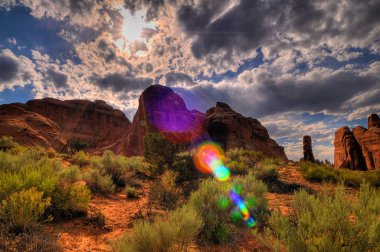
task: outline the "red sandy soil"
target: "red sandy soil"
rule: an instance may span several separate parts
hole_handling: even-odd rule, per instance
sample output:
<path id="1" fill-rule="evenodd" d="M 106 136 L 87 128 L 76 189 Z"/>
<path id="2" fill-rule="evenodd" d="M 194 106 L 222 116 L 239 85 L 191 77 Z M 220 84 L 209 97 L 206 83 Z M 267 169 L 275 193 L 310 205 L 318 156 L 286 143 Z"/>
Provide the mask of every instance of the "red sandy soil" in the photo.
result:
<path id="1" fill-rule="evenodd" d="M 139 216 L 145 218 L 161 212 L 158 208 L 150 205 L 148 201 L 148 194 L 153 182 L 148 180 L 144 180 L 140 192 L 141 196 L 137 199 L 127 199 L 124 193 L 118 193 L 109 197 L 94 196 L 91 203 L 91 209 L 88 216 L 48 225 L 46 231 L 55 235 L 64 251 L 113 251 L 110 242 L 122 237 L 127 232 L 131 232 L 133 227 L 134 222 Z M 250 232 L 247 228 L 240 228 L 236 230 L 238 239 L 227 244 L 217 245 L 206 247 L 194 244 L 190 247 L 188 251 L 266 251 L 257 242 L 254 234 Z M 295 165 L 288 165 L 279 168 L 280 180 L 287 184 L 296 184 L 308 190 L 317 191 L 334 190 L 335 186 L 327 183 L 312 183 L 305 180 L 300 173 Z M 282 213 L 287 215 L 292 213 L 291 205 L 293 192 L 288 193 L 267 193 L 266 196 L 268 200 L 270 210 L 276 210 L 279 208 Z M 105 226 L 98 225 L 95 217 L 96 211 L 100 212 L 105 218 Z"/>

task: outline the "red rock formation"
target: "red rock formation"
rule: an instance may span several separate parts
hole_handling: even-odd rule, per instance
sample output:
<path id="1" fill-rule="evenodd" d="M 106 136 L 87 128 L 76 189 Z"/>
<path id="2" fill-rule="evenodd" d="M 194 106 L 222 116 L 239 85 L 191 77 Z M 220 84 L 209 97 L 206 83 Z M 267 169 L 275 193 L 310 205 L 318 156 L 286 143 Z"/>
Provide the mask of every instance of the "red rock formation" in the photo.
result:
<path id="1" fill-rule="evenodd" d="M 57 124 L 50 120 L 34 112 L 28 111 L 26 104 L 14 103 L 16 104 L 2 105 L 0 107 L 0 135 L 8 135 L 13 137 L 15 141 L 22 145 L 29 146 L 41 146 L 45 148 L 52 148 L 56 150 L 61 150 L 65 143 L 64 139 L 63 139 L 61 130 Z"/>
<path id="2" fill-rule="evenodd" d="M 379 116 L 371 115 L 368 120 L 368 129 L 359 126 L 353 129 L 353 133 L 355 137 L 359 144 L 360 144 L 365 161 L 366 166 L 368 170 L 380 170 L 380 131 Z M 372 119 L 376 119 L 377 117 L 377 121 Z"/>
<path id="3" fill-rule="evenodd" d="M 139 98 L 139 106 L 131 124 L 122 112 L 113 108 L 102 101 L 71 100 L 64 101 L 48 98 L 30 101 L 26 104 L 8 105 L 2 105 L 2 120 L 0 126 L 0 135 L 10 135 L 22 144 L 37 144 L 47 147 L 51 147 L 59 151 L 68 139 L 75 137 L 89 143 L 90 148 L 86 151 L 100 153 L 105 149 L 110 149 L 117 153 L 130 156 L 143 154 L 143 140 L 146 133 L 151 132 L 159 132 L 172 142 L 186 147 L 193 143 L 210 137 L 219 142 L 226 148 L 245 148 L 260 151 L 269 156 L 281 158 L 287 160 L 284 149 L 269 137 L 267 130 L 263 127 L 257 119 L 247 118 L 233 111 L 227 104 L 219 103 L 213 108 L 207 111 L 207 115 L 201 112 L 188 110 L 182 98 L 168 87 L 153 85 L 146 89 Z M 27 128 L 28 135 L 23 134 L 23 128 Z"/>
<path id="4" fill-rule="evenodd" d="M 256 119 L 249 117 L 245 117 L 231 109 L 226 103 L 218 102 L 215 107 L 209 109 L 206 113 L 206 120 L 207 130 L 211 138 L 221 144 L 224 149 L 241 148 L 259 151 L 270 157 L 280 158 L 284 160 L 287 160 L 283 147 L 279 146 L 274 140 L 270 138 L 266 128 Z"/>
<path id="5" fill-rule="evenodd" d="M 312 149 L 312 140 L 310 136 L 306 135 L 304 136 L 303 137 L 303 152 L 304 156 L 303 160 L 313 162 L 311 163 L 315 163 L 315 160 Z"/>
<path id="6" fill-rule="evenodd" d="M 122 138 L 126 138 L 130 124 L 128 119 L 121 110 L 114 109 L 103 101 L 72 100 L 62 101 L 50 98 L 45 98 L 40 100 L 31 100 L 26 103 L 28 110 L 35 112 L 53 121 L 61 128 L 64 140 L 67 140 L 71 138 L 76 137 L 88 143 L 90 148 L 89 151 L 95 151 L 107 146 L 112 146 Z"/>
<path id="7" fill-rule="evenodd" d="M 364 170 L 380 170 L 380 121 L 378 115 L 373 114 L 368 117 L 368 129 L 360 126 L 353 128 L 352 133 L 348 127 L 343 127 L 337 130 L 335 134 L 334 147 L 335 147 L 334 154 L 334 165 L 337 167 Z"/>
<path id="8" fill-rule="evenodd" d="M 182 98 L 172 90 L 167 87 L 159 85 L 152 85 L 143 92 L 140 97 L 138 109 L 134 117 L 126 146 L 122 147 L 126 152 L 127 155 L 142 155 L 144 150 L 143 139 L 146 133 L 155 132 L 160 132 L 168 138 L 172 142 L 178 144 L 184 144 L 189 143 L 196 139 L 203 130 L 203 123 L 204 115 L 197 111 L 189 111 L 186 106 Z"/>

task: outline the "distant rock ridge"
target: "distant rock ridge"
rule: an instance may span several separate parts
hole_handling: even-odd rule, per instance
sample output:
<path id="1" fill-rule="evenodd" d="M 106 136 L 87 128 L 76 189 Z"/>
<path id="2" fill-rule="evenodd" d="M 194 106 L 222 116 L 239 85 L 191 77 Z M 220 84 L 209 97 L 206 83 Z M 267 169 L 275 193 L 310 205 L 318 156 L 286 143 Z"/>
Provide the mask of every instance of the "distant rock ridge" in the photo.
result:
<path id="1" fill-rule="evenodd" d="M 69 138 L 77 137 L 90 144 L 87 151 L 100 153 L 106 149 L 110 149 L 117 153 L 129 156 L 142 155 L 144 150 L 143 141 L 145 134 L 152 132 L 159 132 L 173 142 L 185 146 L 190 146 L 200 140 L 211 139 L 220 143 L 224 149 L 240 148 L 249 149 L 263 152 L 267 156 L 287 160 L 284 148 L 280 146 L 271 138 L 263 125 L 256 119 L 245 117 L 231 109 L 228 104 L 219 102 L 205 113 L 188 109 L 183 99 L 171 89 L 165 86 L 157 85 L 152 85 L 142 92 L 139 98 L 139 105 L 136 113 L 131 123 L 121 110 L 114 109 L 103 101 L 71 100 L 63 101 L 50 98 L 38 99 L 29 101 L 25 104 L 9 104 L 0 106 L 0 135 L 12 135 L 20 144 L 31 145 L 38 145 L 55 149 L 59 151 Z M 28 135 L 23 134 L 23 128 L 27 128 Z M 18 126 L 13 129 L 14 124 Z"/>
<path id="2" fill-rule="evenodd" d="M 355 170 L 380 170 L 380 120 L 378 114 L 371 114 L 368 118 L 368 129 L 361 126 L 353 128 L 352 133 L 347 126 L 339 128 L 335 133 L 334 146 L 334 166 L 341 168 L 347 168 Z"/>

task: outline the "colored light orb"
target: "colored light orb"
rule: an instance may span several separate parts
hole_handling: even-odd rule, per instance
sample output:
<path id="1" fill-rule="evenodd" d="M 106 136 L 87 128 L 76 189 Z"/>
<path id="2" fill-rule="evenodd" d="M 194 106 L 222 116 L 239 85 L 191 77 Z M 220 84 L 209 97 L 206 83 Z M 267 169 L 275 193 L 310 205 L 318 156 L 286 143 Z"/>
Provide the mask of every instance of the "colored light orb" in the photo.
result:
<path id="1" fill-rule="evenodd" d="M 224 181 L 228 180 L 230 176 L 230 172 L 228 168 L 224 164 L 225 160 L 225 156 L 223 151 L 221 147 L 215 143 L 209 142 L 205 142 L 198 146 L 194 155 L 194 162 L 196 167 L 203 173 L 209 174 L 211 173 L 220 181 Z"/>
<path id="2" fill-rule="evenodd" d="M 244 221 L 246 222 L 248 226 L 255 226 L 256 222 L 255 220 L 250 214 L 246 205 L 240 195 L 233 191 L 233 190 L 229 190 L 229 195 L 231 199 L 240 210 L 241 213 Z"/>

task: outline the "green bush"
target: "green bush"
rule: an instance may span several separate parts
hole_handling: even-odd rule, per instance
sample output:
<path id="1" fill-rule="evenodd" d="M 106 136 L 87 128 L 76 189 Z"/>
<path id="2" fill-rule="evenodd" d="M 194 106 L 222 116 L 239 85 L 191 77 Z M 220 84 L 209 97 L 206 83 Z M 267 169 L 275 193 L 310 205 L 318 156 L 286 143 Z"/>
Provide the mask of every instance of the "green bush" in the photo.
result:
<path id="1" fill-rule="evenodd" d="M 264 183 L 256 179 L 254 175 L 251 174 L 244 177 L 236 178 L 228 182 L 221 183 L 220 181 L 208 180 L 202 181 L 198 191 L 192 193 L 189 201 L 189 205 L 194 208 L 203 219 L 204 225 L 200 233 L 200 239 L 206 242 L 220 243 L 228 240 L 231 236 L 229 225 L 233 219 L 228 216 L 231 211 L 236 212 L 239 218 L 239 212 L 234 203 L 230 202 L 228 194 L 231 189 L 239 193 L 241 197 L 245 200 L 248 210 L 255 218 L 259 226 L 263 225 L 266 221 L 266 217 L 269 213 L 267 207 L 267 201 L 264 195 L 266 191 L 266 187 Z M 235 224 L 240 225 L 244 223 L 240 215 L 240 219 L 236 220 Z M 221 205 L 221 200 L 227 201 L 229 203 Z"/>
<path id="2" fill-rule="evenodd" d="M 156 218 L 155 222 L 152 224 L 148 222 L 140 221 L 135 225 L 132 233 L 128 234 L 119 241 L 113 244 L 113 249 L 116 251 L 125 252 L 129 251 L 138 252 L 143 252 L 150 251 L 155 252 L 178 251 L 186 251 L 188 246 L 196 237 L 202 225 L 201 217 L 191 208 L 186 206 L 173 212 L 169 212 L 167 219 L 162 217 Z"/>
<path id="3" fill-rule="evenodd" d="M 125 189 L 125 193 L 128 199 L 129 198 L 138 198 L 138 194 L 136 189 L 133 187 L 127 186 Z"/>
<path id="4" fill-rule="evenodd" d="M 112 177 L 108 174 L 102 175 L 98 169 L 92 169 L 92 170 L 85 174 L 84 174 L 83 178 L 86 183 L 86 184 L 93 193 L 99 193 L 104 195 L 111 194 L 114 192 L 115 186 L 113 183 Z"/>
<path id="5" fill-rule="evenodd" d="M 175 155 L 174 161 L 170 169 L 177 173 L 178 174 L 177 178 L 179 183 L 179 181 L 181 181 L 193 179 L 197 178 L 201 175 L 200 174 L 194 164 L 193 157 L 187 152 L 182 152 L 184 153 L 179 153 Z"/>
<path id="6" fill-rule="evenodd" d="M 77 184 L 71 184 L 67 186 L 63 187 L 58 187 L 56 191 L 53 193 L 52 202 L 52 209 L 49 211 L 57 218 L 69 218 L 77 216 L 86 214 L 89 203 L 91 199 L 91 193 L 89 189 L 85 185 L 76 183 Z"/>
<path id="7" fill-rule="evenodd" d="M 171 167 L 173 163 L 175 155 L 177 151 L 176 146 L 163 137 L 160 133 L 149 133 L 144 136 L 144 156 L 145 160 L 153 165 L 157 166 L 158 168 L 162 168 L 165 166 Z"/>
<path id="8" fill-rule="evenodd" d="M 85 149 L 89 147 L 87 142 L 79 138 L 75 137 L 74 137 L 67 140 L 65 148 L 68 153 L 74 153 Z"/>
<path id="9" fill-rule="evenodd" d="M 102 167 L 107 174 L 111 175 L 113 182 L 118 186 L 125 186 L 126 184 L 126 178 L 125 174 L 128 168 L 127 166 L 127 162 L 125 158 L 121 156 L 115 156 L 113 152 L 109 150 L 108 150 L 104 152 L 104 153 L 101 160 Z"/>
<path id="10" fill-rule="evenodd" d="M 79 167 L 83 167 L 90 164 L 90 158 L 89 154 L 88 154 L 81 150 L 81 151 L 78 152 L 73 156 L 72 161 L 75 164 L 81 166 Z"/>
<path id="11" fill-rule="evenodd" d="M 364 182 L 368 182 L 370 185 L 380 187 L 380 171 L 363 171 L 351 170 L 340 168 L 335 168 L 323 165 L 315 164 L 308 162 L 300 162 L 300 170 L 304 178 L 311 181 L 318 182 L 329 182 L 336 183 L 340 182 L 347 186 L 358 187 Z"/>
<path id="12" fill-rule="evenodd" d="M 8 151 L 17 146 L 18 145 L 14 142 L 12 137 L 10 136 L 0 136 L 0 151 Z"/>
<path id="13" fill-rule="evenodd" d="M 334 195 L 321 194 L 315 195 L 309 195 L 306 191 L 302 190 L 294 195 L 294 215 L 287 217 L 281 215 L 280 211 L 276 212 L 270 217 L 269 226 L 265 231 L 266 235 L 272 238 L 265 244 L 274 251 L 281 251 L 281 243 L 285 244 L 288 251 L 378 251 L 380 248 L 380 191 L 370 187 L 368 184 L 364 184 L 353 201 L 348 200 L 343 186 L 339 186 Z M 265 237 L 261 239 L 265 241 Z"/>
<path id="14" fill-rule="evenodd" d="M 130 157 L 126 158 L 126 166 L 127 166 L 129 171 L 138 171 L 143 173 L 147 173 L 148 172 L 150 168 L 150 164 L 145 161 L 144 158 L 145 157 L 137 156 L 132 156 L 134 157 Z"/>
<path id="15" fill-rule="evenodd" d="M 259 179 L 267 183 L 272 182 L 278 180 L 279 175 L 278 170 L 278 166 L 279 162 L 275 159 L 265 158 L 257 164 L 253 172 L 256 176 Z"/>
<path id="16" fill-rule="evenodd" d="M 18 231 L 27 230 L 35 228 L 39 221 L 41 220 L 46 208 L 50 206 L 50 198 L 43 199 L 43 192 L 39 192 L 34 188 L 32 188 L 27 190 L 23 190 L 19 192 L 15 192 L 6 199 L 1 201 L 0 210 L 0 220 L 8 227 L 12 230 Z"/>
<path id="17" fill-rule="evenodd" d="M 176 186 L 176 182 L 177 174 L 170 170 L 166 170 L 161 176 L 159 181 L 155 184 L 151 190 L 150 194 L 150 198 L 153 200 L 158 201 L 161 205 L 169 208 L 173 208 L 177 205 L 178 201 L 180 198 L 181 190 Z"/>

